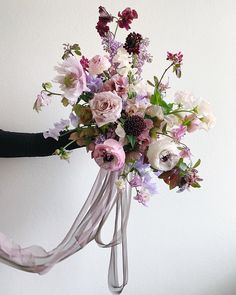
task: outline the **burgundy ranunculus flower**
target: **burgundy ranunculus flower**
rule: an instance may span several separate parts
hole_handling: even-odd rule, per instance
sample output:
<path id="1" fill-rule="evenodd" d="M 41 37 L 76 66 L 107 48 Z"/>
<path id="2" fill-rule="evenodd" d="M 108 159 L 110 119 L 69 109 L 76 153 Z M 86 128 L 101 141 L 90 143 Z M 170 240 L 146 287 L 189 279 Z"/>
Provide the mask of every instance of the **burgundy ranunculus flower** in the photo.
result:
<path id="1" fill-rule="evenodd" d="M 117 22 L 120 28 L 124 28 L 129 31 L 130 27 L 129 25 L 132 23 L 133 19 L 137 19 L 138 18 L 138 14 L 137 14 L 136 10 L 132 9 L 128 7 L 129 8 L 127 8 L 121 12 L 118 13 L 119 20 Z"/>

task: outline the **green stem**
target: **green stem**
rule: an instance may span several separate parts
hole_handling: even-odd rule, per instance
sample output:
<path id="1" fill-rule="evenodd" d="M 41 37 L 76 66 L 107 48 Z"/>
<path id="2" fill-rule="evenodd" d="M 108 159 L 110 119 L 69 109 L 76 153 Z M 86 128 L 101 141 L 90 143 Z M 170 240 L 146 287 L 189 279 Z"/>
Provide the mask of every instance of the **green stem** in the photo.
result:
<path id="1" fill-rule="evenodd" d="M 65 149 L 69 146 L 75 142 L 76 142 L 76 140 L 72 140 L 74 141 L 71 141 L 66 145 L 63 147 Z"/>
<path id="2" fill-rule="evenodd" d="M 157 89 L 158 89 L 166 73 L 174 64 L 173 62 L 171 65 L 166 68 L 161 77 L 159 83 L 158 81 Z"/>
<path id="3" fill-rule="evenodd" d="M 114 39 L 115 39 L 118 28 L 118 24 L 117 22 L 116 28 L 114 34 L 113 33 Z"/>
<path id="4" fill-rule="evenodd" d="M 62 94 L 52 92 L 46 89 L 43 90 L 48 93 L 50 94 L 48 95 L 54 95 L 61 96 Z"/>
<path id="5" fill-rule="evenodd" d="M 175 114 L 184 112 L 185 114 L 185 112 L 189 113 L 196 114 L 194 111 L 190 110 L 181 110 L 177 109 L 179 110 L 175 110 L 169 113 L 168 112 L 168 116 L 170 114 Z"/>

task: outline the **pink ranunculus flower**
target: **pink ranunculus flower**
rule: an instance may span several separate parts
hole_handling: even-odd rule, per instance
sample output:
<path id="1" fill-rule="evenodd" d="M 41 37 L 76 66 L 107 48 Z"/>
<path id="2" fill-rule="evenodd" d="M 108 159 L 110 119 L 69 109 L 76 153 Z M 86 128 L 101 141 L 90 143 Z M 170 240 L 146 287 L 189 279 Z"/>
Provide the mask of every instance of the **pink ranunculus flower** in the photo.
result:
<path id="1" fill-rule="evenodd" d="M 106 170 L 112 171 L 116 171 L 122 168 L 125 162 L 125 153 L 123 149 L 123 146 L 117 141 L 113 139 L 107 139 L 104 143 L 96 145 L 92 155 L 98 165 L 102 168 Z"/>
<path id="2" fill-rule="evenodd" d="M 108 57 L 99 55 L 96 55 L 89 61 L 89 65 L 88 70 L 89 74 L 93 75 L 97 75 L 101 74 L 105 71 L 106 71 L 111 67 L 111 63 L 109 62 Z"/>
<path id="3" fill-rule="evenodd" d="M 63 92 L 63 96 L 67 98 L 72 105 L 77 102 L 78 97 L 83 93 L 81 92 L 88 90 L 87 86 L 86 85 L 86 76 L 83 68 L 80 62 L 76 57 L 72 56 L 64 60 L 60 65 L 55 67 L 59 75 L 55 77 L 54 81 L 60 84 L 60 88 Z"/>
<path id="4" fill-rule="evenodd" d="M 122 99 L 117 95 L 109 91 L 107 92 L 103 92 L 97 93 L 95 94 L 93 99 L 89 101 L 93 117 L 99 127 L 100 127 L 108 123 L 110 123 L 114 122 L 120 117 L 122 109 Z"/>

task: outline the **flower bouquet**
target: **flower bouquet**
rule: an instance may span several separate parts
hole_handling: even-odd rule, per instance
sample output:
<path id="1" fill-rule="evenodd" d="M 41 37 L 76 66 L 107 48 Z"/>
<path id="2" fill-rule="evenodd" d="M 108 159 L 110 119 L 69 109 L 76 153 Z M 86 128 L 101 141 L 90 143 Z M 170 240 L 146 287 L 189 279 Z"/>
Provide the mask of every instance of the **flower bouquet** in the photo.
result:
<path id="1" fill-rule="evenodd" d="M 45 138 L 51 137 L 56 140 L 69 132 L 71 142 L 54 152 L 62 159 L 69 160 L 70 153 L 67 149 L 69 145 L 75 142 L 80 146 L 84 146 L 101 169 L 85 204 L 72 227 L 62 243 L 50 252 L 35 246 L 23 249 L 18 246 L 7 247 L 5 260 L 13 266 L 32 272 L 44 273 L 56 263 L 71 255 L 81 249 L 93 239 L 101 246 L 111 248 L 111 257 L 109 269 L 109 286 L 111 291 L 120 294 L 127 283 L 127 252 L 126 229 L 129 213 L 132 187 L 135 191 L 134 199 L 144 206 L 148 206 L 148 202 L 151 196 L 157 194 L 161 179 L 172 189 L 177 188 L 177 192 L 200 187 L 201 178 L 198 174 L 197 168 L 200 164 L 200 159 L 193 163 L 190 148 L 182 142 L 183 137 L 201 129 L 207 130 L 215 124 L 215 118 L 207 101 L 201 98 L 196 98 L 190 93 L 179 91 L 175 93 L 174 98 L 168 99 L 169 82 L 166 75 L 169 70 L 180 79 L 182 70 L 183 56 L 181 52 L 175 53 L 167 52 L 167 66 L 160 77 L 155 76 L 146 83 L 142 78 L 143 65 L 152 62 L 152 57 L 148 51 L 149 40 L 138 33 L 134 32 L 129 33 L 124 42 L 117 41 L 116 37 L 118 29 L 129 31 L 133 21 L 139 17 L 135 9 L 127 8 L 114 17 L 103 7 L 99 7 L 99 18 L 96 28 L 100 36 L 105 53 L 91 58 L 86 57 L 78 44 L 64 44 L 64 50 L 61 63 L 55 67 L 57 74 L 53 81 L 59 85 L 60 92 L 54 91 L 52 82 L 47 82 L 42 84 L 43 89 L 34 103 L 34 109 L 38 112 L 45 106 L 49 105 L 53 97 L 59 97 L 63 107 L 70 108 L 70 117 L 55 123 L 54 127 L 44 133 Z M 106 244 L 101 241 L 101 230 L 110 212 L 116 205 L 116 216 L 113 236 L 110 243 Z M 117 246 L 122 244 L 123 282 L 119 284 L 117 266 Z M 13 247 L 16 254 L 10 259 Z M 120 228 L 117 223 L 121 213 Z M 114 24 L 114 32 L 110 29 Z"/>

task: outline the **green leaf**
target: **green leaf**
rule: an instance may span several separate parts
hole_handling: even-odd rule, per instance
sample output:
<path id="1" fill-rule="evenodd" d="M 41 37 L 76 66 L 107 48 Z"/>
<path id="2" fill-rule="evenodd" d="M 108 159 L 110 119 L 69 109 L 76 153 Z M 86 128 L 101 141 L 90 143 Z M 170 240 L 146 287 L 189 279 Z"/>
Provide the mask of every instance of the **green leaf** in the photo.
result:
<path id="1" fill-rule="evenodd" d="M 200 188 L 201 187 L 199 183 L 195 182 L 196 183 L 192 183 L 191 186 L 194 188 Z"/>
<path id="2" fill-rule="evenodd" d="M 197 168 L 201 163 L 201 160 L 199 158 L 198 161 L 194 164 L 193 168 Z"/>
<path id="3" fill-rule="evenodd" d="M 178 161 L 177 166 L 181 171 L 185 172 L 188 168 L 188 165 L 185 163 L 184 162 L 183 158 L 180 158 L 179 163 Z"/>
<path id="4" fill-rule="evenodd" d="M 127 135 L 127 138 L 129 142 L 130 143 L 132 148 L 134 148 L 134 147 L 136 143 L 136 137 L 133 135 Z"/>
<path id="5" fill-rule="evenodd" d="M 75 49 L 77 50 L 74 50 L 75 54 L 78 54 L 76 55 L 81 56 L 81 51 L 79 49 Z"/>
<path id="6" fill-rule="evenodd" d="M 169 103 L 169 104 L 165 102 L 162 98 L 161 94 L 158 89 L 155 89 L 154 93 L 151 97 L 150 102 L 154 105 L 158 105 L 162 107 L 164 114 L 167 114 L 171 112 L 173 108 L 174 103 Z"/>
<path id="7" fill-rule="evenodd" d="M 156 88 L 154 92 L 154 93 L 151 97 L 150 102 L 154 105 L 161 105 L 159 104 L 163 101 L 161 95 L 161 94 Z"/>
<path id="8" fill-rule="evenodd" d="M 150 86 L 155 87 L 155 86 L 151 81 L 147 80 L 147 82 Z"/>
<path id="9" fill-rule="evenodd" d="M 80 100 L 83 100 L 85 102 L 89 102 L 89 100 L 91 100 L 93 98 L 94 94 L 90 92 L 83 92 L 80 96 L 78 101 L 77 102 Z"/>

